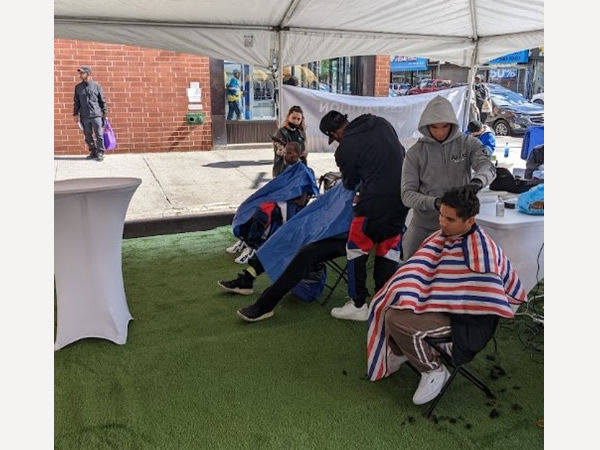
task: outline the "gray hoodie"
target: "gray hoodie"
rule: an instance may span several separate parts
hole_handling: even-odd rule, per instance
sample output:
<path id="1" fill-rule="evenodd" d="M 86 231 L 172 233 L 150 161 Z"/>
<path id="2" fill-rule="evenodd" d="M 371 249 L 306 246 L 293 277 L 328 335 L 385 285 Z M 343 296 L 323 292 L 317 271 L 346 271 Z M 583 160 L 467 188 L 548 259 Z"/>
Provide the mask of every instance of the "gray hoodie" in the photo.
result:
<path id="1" fill-rule="evenodd" d="M 435 207 L 435 199 L 442 196 L 449 189 L 466 185 L 473 178 L 479 178 L 485 187 L 495 178 L 496 172 L 485 148 L 478 139 L 465 135 L 460 131 L 455 113 L 450 102 L 441 96 L 437 96 L 428 103 L 421 117 L 418 128 L 423 136 L 407 151 L 402 172 L 401 195 L 403 203 L 408 207 L 413 209 L 413 223 L 426 229 L 435 230 L 439 229 L 439 213 Z M 452 127 L 448 137 L 442 144 L 436 141 L 429 132 L 428 125 L 437 123 L 451 123 Z"/>

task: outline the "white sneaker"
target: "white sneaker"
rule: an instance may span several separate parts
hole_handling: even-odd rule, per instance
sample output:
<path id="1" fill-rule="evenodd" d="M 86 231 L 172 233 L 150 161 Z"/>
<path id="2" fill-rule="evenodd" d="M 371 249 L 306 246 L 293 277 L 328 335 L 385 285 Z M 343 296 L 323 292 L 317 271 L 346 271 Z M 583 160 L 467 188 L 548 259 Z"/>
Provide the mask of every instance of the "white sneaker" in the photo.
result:
<path id="1" fill-rule="evenodd" d="M 368 308 L 366 303 L 362 305 L 362 307 L 358 308 L 355 306 L 353 301 L 349 300 L 344 306 L 332 309 L 331 312 L 332 317 L 339 319 L 351 320 L 358 321 L 367 321 L 368 317 Z"/>
<path id="2" fill-rule="evenodd" d="M 234 254 L 241 252 L 245 247 L 245 243 L 240 239 L 233 245 L 229 247 L 225 250 L 227 253 Z"/>
<path id="3" fill-rule="evenodd" d="M 256 252 L 257 251 L 249 247 L 246 247 L 242 252 L 240 256 L 235 259 L 235 262 L 239 264 L 247 264 L 248 261 L 253 257 Z"/>
<path id="4" fill-rule="evenodd" d="M 404 355 L 397 355 L 391 351 L 388 355 L 387 360 L 388 374 L 390 375 L 394 373 L 399 370 L 400 366 L 404 363 L 408 361 L 408 358 Z"/>
<path id="5" fill-rule="evenodd" d="M 450 375 L 443 363 L 438 369 L 421 373 L 421 378 L 418 387 L 413 396 L 413 403 L 416 405 L 422 405 L 434 399 L 439 394 Z"/>

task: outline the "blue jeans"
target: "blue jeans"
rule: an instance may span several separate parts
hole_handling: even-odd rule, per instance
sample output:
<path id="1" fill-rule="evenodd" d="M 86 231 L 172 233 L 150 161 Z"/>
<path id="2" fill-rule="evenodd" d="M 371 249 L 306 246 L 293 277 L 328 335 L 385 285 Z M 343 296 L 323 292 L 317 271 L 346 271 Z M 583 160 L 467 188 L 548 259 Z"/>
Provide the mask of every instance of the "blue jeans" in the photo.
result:
<path id="1" fill-rule="evenodd" d="M 103 137 L 102 118 L 100 117 L 82 117 L 81 120 L 85 137 L 85 140 L 88 146 L 90 153 L 95 154 L 100 153 L 104 153 L 105 149 Z M 92 134 L 94 134 L 96 139 L 94 143 L 94 138 Z"/>
<path id="2" fill-rule="evenodd" d="M 233 120 L 234 111 L 237 117 L 237 121 L 241 119 L 241 112 L 238 101 L 234 101 L 232 102 L 228 102 L 229 107 L 228 110 L 227 119 L 225 120 Z"/>

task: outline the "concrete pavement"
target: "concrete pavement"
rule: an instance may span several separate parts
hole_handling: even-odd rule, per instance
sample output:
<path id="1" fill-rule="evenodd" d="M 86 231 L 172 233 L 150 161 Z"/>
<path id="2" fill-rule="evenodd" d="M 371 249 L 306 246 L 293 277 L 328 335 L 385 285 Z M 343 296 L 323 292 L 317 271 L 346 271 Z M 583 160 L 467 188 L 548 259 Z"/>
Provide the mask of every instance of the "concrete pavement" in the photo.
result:
<path id="1" fill-rule="evenodd" d="M 272 178 L 271 174 L 273 153 L 271 147 L 257 144 L 255 148 L 247 149 L 157 153 L 119 154 L 106 153 L 104 161 L 86 160 L 84 156 L 56 156 L 54 180 L 74 178 L 101 177 L 136 177 L 142 179 L 142 183 L 134 195 L 127 213 L 126 221 L 151 220 L 220 213 L 233 213 L 242 201 Z M 525 167 L 525 162 L 519 159 L 522 138 L 497 138 L 497 156 L 499 163 L 514 167 Z M 328 171 L 338 171 L 332 152 L 325 153 L 310 153 L 308 159 L 309 165 L 314 171 L 317 178 Z M 504 143 L 508 141 L 511 148 L 509 159 L 503 157 Z"/>

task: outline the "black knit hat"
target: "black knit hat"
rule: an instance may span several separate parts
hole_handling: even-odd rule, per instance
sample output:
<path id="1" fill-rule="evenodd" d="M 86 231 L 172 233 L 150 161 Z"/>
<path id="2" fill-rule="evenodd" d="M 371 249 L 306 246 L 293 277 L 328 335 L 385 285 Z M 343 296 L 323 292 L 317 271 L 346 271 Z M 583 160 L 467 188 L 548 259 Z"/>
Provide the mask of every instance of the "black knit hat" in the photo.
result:
<path id="1" fill-rule="evenodd" d="M 483 126 L 482 122 L 478 120 L 474 120 L 469 123 L 467 128 L 470 133 L 478 132 L 482 130 Z"/>
<path id="2" fill-rule="evenodd" d="M 345 115 L 335 110 L 331 110 L 325 115 L 321 119 L 319 127 L 321 131 L 329 137 L 329 143 L 330 145 L 335 139 L 331 136 L 331 132 L 333 132 L 340 128 L 345 121 L 347 121 L 347 114 Z"/>

